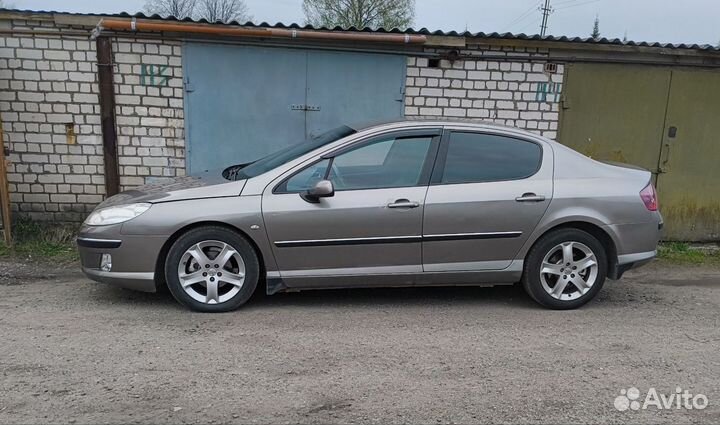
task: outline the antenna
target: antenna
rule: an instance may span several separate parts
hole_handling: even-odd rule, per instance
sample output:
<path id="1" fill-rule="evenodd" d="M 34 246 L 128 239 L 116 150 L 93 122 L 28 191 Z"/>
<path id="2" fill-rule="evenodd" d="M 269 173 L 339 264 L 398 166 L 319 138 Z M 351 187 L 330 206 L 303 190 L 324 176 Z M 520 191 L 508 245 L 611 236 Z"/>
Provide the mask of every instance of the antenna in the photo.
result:
<path id="1" fill-rule="evenodd" d="M 546 35 L 548 24 L 548 20 L 549 16 L 553 11 L 552 7 L 550 4 L 550 0 L 544 0 L 544 5 L 539 9 L 543 14 L 540 30 L 540 35 L 544 37 Z"/>

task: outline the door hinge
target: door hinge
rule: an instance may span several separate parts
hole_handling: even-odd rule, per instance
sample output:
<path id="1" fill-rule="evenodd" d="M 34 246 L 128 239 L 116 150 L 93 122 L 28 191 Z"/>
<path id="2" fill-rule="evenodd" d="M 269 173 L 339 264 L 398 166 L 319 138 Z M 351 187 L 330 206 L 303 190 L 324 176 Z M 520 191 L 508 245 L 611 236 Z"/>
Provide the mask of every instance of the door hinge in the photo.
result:
<path id="1" fill-rule="evenodd" d="M 561 105 L 562 109 L 570 109 L 570 102 L 566 95 L 562 95 L 561 98 Z"/>
<path id="2" fill-rule="evenodd" d="M 185 91 L 189 93 L 194 91 L 194 87 L 190 82 L 186 80 L 184 83 L 184 87 Z"/>
<path id="3" fill-rule="evenodd" d="M 315 105 L 295 104 L 290 104 L 291 110 L 306 111 L 320 111 L 322 107 Z"/>

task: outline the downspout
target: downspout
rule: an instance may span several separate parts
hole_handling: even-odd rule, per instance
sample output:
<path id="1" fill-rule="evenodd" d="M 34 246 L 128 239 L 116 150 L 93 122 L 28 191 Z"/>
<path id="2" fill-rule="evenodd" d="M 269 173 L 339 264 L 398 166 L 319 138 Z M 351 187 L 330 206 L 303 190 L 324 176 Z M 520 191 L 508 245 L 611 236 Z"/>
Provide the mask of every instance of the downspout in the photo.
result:
<path id="1" fill-rule="evenodd" d="M 103 147 L 104 171 L 106 198 L 120 192 L 117 143 L 117 134 L 115 114 L 115 99 L 113 75 L 112 45 L 109 37 L 96 37 L 96 44 L 99 90 L 99 97 Z"/>
<path id="2" fill-rule="evenodd" d="M 134 18 L 130 20 L 108 19 L 101 20 L 93 34 L 98 37 L 103 29 L 145 32 L 145 31 L 208 34 L 222 36 L 235 36 L 240 37 L 306 39 L 337 41 L 368 42 L 406 44 L 424 44 L 427 39 L 425 35 L 405 34 L 367 33 L 342 31 L 317 31 L 293 29 L 267 28 L 247 28 L 224 25 L 214 25 L 191 23 L 179 23 L 139 21 Z"/>

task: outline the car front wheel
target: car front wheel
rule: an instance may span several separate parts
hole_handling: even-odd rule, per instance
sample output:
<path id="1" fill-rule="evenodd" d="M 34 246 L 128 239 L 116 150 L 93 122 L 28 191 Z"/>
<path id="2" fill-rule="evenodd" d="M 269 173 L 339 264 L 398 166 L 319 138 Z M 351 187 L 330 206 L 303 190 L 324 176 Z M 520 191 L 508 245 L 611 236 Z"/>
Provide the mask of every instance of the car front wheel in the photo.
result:
<path id="1" fill-rule="evenodd" d="M 554 309 L 571 309 L 579 307 L 591 300 L 601 289 L 605 281 L 607 270 L 607 259 L 604 247 L 595 237 L 581 230 L 568 228 L 555 231 L 543 236 L 533 247 L 526 258 L 522 281 L 526 292 L 536 301 L 543 306 Z"/>
<path id="2" fill-rule="evenodd" d="M 165 274 L 169 289 L 176 300 L 194 310 L 204 312 L 227 312 L 238 308 L 251 297 L 258 283 L 260 271 L 258 257 L 249 242 L 241 235 L 229 229 L 216 226 L 208 226 L 193 229 L 179 237 L 169 250 L 165 266 Z"/>

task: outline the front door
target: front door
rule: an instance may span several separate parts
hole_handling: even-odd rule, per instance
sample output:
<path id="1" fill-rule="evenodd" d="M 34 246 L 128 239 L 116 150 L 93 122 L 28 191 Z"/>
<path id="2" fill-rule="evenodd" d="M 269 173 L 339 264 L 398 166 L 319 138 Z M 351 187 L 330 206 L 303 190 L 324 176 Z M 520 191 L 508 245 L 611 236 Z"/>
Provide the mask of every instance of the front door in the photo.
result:
<path id="1" fill-rule="evenodd" d="M 291 287 L 318 286 L 318 277 L 343 277 L 398 274 L 408 276 L 408 284 L 412 283 L 412 275 L 422 272 L 421 237 L 422 231 L 423 203 L 432 166 L 437 152 L 440 130 L 391 133 L 360 142 L 330 157 L 320 158 L 292 175 L 283 177 L 268 187 L 263 196 L 263 215 L 266 227 L 283 280 Z M 317 203 L 306 202 L 299 194 L 323 179 L 331 180 L 335 190 L 334 196 L 323 198 Z M 362 285 L 367 286 L 375 283 L 364 276 Z M 337 280 L 329 280 L 325 285 L 339 284 Z"/>
<path id="2" fill-rule="evenodd" d="M 552 180 L 553 158 L 551 148 L 543 143 L 489 133 L 451 131 L 444 136 L 426 199 L 423 234 L 423 265 L 426 272 L 498 270 L 507 268 L 528 238 L 545 212 L 552 198 L 553 185 Z"/>

